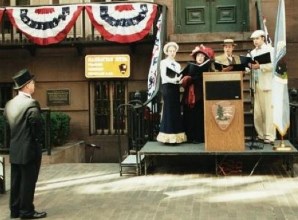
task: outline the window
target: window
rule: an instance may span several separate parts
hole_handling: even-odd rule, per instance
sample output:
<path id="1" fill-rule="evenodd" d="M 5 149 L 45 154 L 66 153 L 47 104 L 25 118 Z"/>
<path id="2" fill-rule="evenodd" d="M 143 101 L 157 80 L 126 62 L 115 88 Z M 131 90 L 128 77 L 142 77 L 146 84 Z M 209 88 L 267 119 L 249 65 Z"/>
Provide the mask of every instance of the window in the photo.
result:
<path id="1" fill-rule="evenodd" d="M 106 0 L 91 0 L 90 2 L 94 3 L 96 2 L 100 3 L 98 2 L 106 2 Z"/>
<path id="2" fill-rule="evenodd" d="M 20 0 L 16 1 L 16 4 L 14 5 L 21 6 L 30 5 L 30 0 Z"/>
<path id="3" fill-rule="evenodd" d="M 32 5 L 36 6 L 41 5 L 47 5 L 52 4 L 52 0 L 29 0 L 29 4 L 26 5 Z"/>
<path id="4" fill-rule="evenodd" d="M 91 105 L 91 117 L 93 122 L 91 124 L 91 133 L 96 134 L 115 134 L 115 130 L 117 127 L 117 107 L 121 104 L 126 103 L 127 99 L 127 87 L 125 81 L 95 81 L 94 84 L 93 92 L 91 92 L 91 100 L 94 100 Z M 120 125 L 122 130 L 126 128 L 126 123 L 124 120 Z"/>
<path id="5" fill-rule="evenodd" d="M 0 108 L 4 108 L 7 101 L 8 101 L 13 98 L 13 93 L 12 84 L 10 83 L 0 83 Z"/>
<path id="6" fill-rule="evenodd" d="M 2 22 L 1 22 L 2 24 L 0 28 L 0 33 L 4 33 L 5 34 L 4 37 L 6 39 L 14 39 L 14 38 L 18 39 L 18 37 L 16 37 L 17 33 L 19 33 L 12 25 L 7 15 L 5 13 L 3 16 Z M 30 0 L 0 0 L 0 6 L 21 6 L 30 5 Z"/>
<path id="7" fill-rule="evenodd" d="M 29 5 L 30 0 L 0 0 L 0 6 L 8 6 L 23 5 Z"/>

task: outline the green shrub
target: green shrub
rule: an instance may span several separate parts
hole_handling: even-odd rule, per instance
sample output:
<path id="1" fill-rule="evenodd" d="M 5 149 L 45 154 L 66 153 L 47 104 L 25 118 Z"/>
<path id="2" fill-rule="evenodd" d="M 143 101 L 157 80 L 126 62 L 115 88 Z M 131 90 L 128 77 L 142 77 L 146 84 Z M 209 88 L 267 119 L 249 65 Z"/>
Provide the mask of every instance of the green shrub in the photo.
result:
<path id="1" fill-rule="evenodd" d="M 60 146 L 66 143 L 68 139 L 70 132 L 70 115 L 69 117 L 66 113 L 60 112 L 50 112 L 50 145 L 53 146 Z M 4 117 L 1 113 L 0 116 L 0 148 L 4 146 L 4 137 L 5 131 L 4 133 L 5 125 L 5 121 Z M 44 134 L 42 137 L 44 138 L 41 140 L 41 144 L 45 147 L 45 129 L 43 129 Z M 43 117 L 45 121 L 45 114 L 43 114 Z M 46 126 L 45 123 L 44 126 Z"/>
<path id="2" fill-rule="evenodd" d="M 67 142 L 70 132 L 70 116 L 62 112 L 51 112 L 50 115 L 50 120 L 51 126 L 50 133 L 51 133 L 50 137 L 51 142 L 51 146 L 59 146 L 64 144 Z"/>

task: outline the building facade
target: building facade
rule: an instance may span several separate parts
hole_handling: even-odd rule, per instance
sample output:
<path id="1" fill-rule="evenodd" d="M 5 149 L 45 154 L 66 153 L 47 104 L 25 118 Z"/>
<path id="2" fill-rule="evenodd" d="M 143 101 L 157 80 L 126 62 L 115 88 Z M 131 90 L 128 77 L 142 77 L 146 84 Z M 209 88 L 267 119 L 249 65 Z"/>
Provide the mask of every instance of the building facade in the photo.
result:
<path id="1" fill-rule="evenodd" d="M 47 46 L 41 46 L 30 43 L 24 35 L 20 41 L 20 32 L 15 29 L 11 32 L 7 18 L 3 16 L 1 29 L 2 39 L 0 43 L 0 107 L 3 108 L 7 100 L 14 95 L 11 77 L 21 69 L 28 68 L 36 77 L 36 91 L 33 97 L 39 100 L 43 108 L 49 108 L 53 111 L 63 111 L 71 116 L 71 140 L 83 140 L 89 143 L 95 143 L 104 147 L 98 158 L 100 162 L 117 162 L 117 140 L 115 132 L 117 105 L 127 103 L 136 90 L 146 92 L 147 88 L 148 73 L 150 66 L 155 37 L 152 30 L 144 39 L 137 42 L 123 44 L 105 41 L 99 33 L 95 31 L 83 8 L 84 13 L 82 13 L 76 23 L 76 27 L 71 30 L 63 42 Z M 268 30 L 272 39 L 274 35 L 275 21 L 278 1 L 274 0 L 216 0 L 212 1 L 200 0 L 158 0 L 150 2 L 167 6 L 166 39 L 178 41 L 187 51 L 187 43 L 198 44 L 204 42 L 219 42 L 227 36 L 249 41 L 248 35 L 257 28 L 258 12 L 256 8 L 256 2 L 260 3 L 262 15 L 266 17 Z M 95 78 L 86 77 L 86 55 L 122 55 L 130 55 L 130 74 L 128 78 L 106 77 Z M 298 87 L 297 63 L 295 59 L 298 35 L 295 12 L 298 7 L 298 2 L 291 0 L 286 0 L 287 32 L 287 56 L 289 80 L 289 87 Z M 70 4 L 107 3 L 115 4 L 129 1 L 57 0 L 1 0 L 0 7 L 46 6 Z M 59 94 L 67 99 L 57 103 Z M 83 41 L 77 40 L 83 38 L 88 40 Z"/>

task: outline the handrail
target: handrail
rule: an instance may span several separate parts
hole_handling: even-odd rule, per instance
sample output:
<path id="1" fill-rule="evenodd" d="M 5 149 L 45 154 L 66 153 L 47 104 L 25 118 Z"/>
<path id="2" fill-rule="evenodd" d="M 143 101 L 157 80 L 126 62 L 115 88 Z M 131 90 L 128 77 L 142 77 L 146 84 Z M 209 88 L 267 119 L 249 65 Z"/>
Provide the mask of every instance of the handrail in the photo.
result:
<path id="1" fill-rule="evenodd" d="M 142 120 L 136 120 L 137 114 L 143 111 L 142 107 L 143 107 L 141 100 L 132 100 L 128 103 L 124 104 L 120 104 L 117 108 L 117 117 L 116 115 L 117 125 L 116 133 L 118 136 L 118 154 L 119 164 L 121 164 L 123 157 L 122 159 L 121 138 L 121 131 L 120 126 L 121 116 L 123 117 L 126 111 L 129 112 L 131 111 L 133 114 L 133 118 L 131 114 L 131 116 L 128 120 L 133 120 L 129 122 L 129 126 L 133 126 L 129 128 L 130 131 L 128 135 L 129 138 L 132 138 L 135 143 L 131 144 L 134 146 L 129 146 L 129 148 L 134 147 L 135 147 L 134 151 L 138 152 L 143 146 L 145 139 L 144 130 L 142 126 L 143 125 Z M 137 164 L 139 163 L 137 153 L 136 156 L 136 160 Z M 143 119 L 143 114 L 141 114 L 139 119 Z M 123 115 L 121 115 L 121 110 L 123 111 Z M 136 124 L 133 123 L 136 122 Z"/>

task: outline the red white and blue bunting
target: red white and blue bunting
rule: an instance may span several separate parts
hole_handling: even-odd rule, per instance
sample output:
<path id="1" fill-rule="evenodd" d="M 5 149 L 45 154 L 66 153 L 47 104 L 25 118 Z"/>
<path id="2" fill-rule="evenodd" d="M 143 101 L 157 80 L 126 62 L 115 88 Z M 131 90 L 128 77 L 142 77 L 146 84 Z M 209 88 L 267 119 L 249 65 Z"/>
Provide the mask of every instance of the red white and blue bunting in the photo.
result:
<path id="1" fill-rule="evenodd" d="M 148 80 L 147 84 L 148 88 L 148 99 L 149 99 L 153 96 L 156 91 L 156 89 L 158 81 L 158 77 L 157 72 L 158 74 L 157 68 L 159 68 L 159 62 L 161 55 L 162 57 L 161 44 L 161 26 L 163 25 L 162 22 L 162 14 L 161 14 L 156 25 L 158 29 L 156 36 L 155 43 L 153 48 L 152 55 L 151 63 L 148 75 Z"/>
<path id="2" fill-rule="evenodd" d="M 157 11 L 157 5 L 148 3 L 141 3 L 123 4 L 91 4 L 85 6 L 86 10 L 93 25 L 99 33 L 103 36 L 105 40 L 121 43 L 129 43 L 138 41 L 144 38 L 150 31 L 152 27 Z"/>
<path id="3" fill-rule="evenodd" d="M 62 6 L 53 6 L 31 7 L 10 7 L 6 8 L 10 21 L 14 26 L 36 44 L 41 45 L 46 45 L 58 43 L 64 39 L 74 25 L 84 6 L 72 5 L 64 5 Z"/>
<path id="4" fill-rule="evenodd" d="M 1 23 L 2 19 L 5 9 L 4 8 L 0 8 L 0 21 Z"/>

